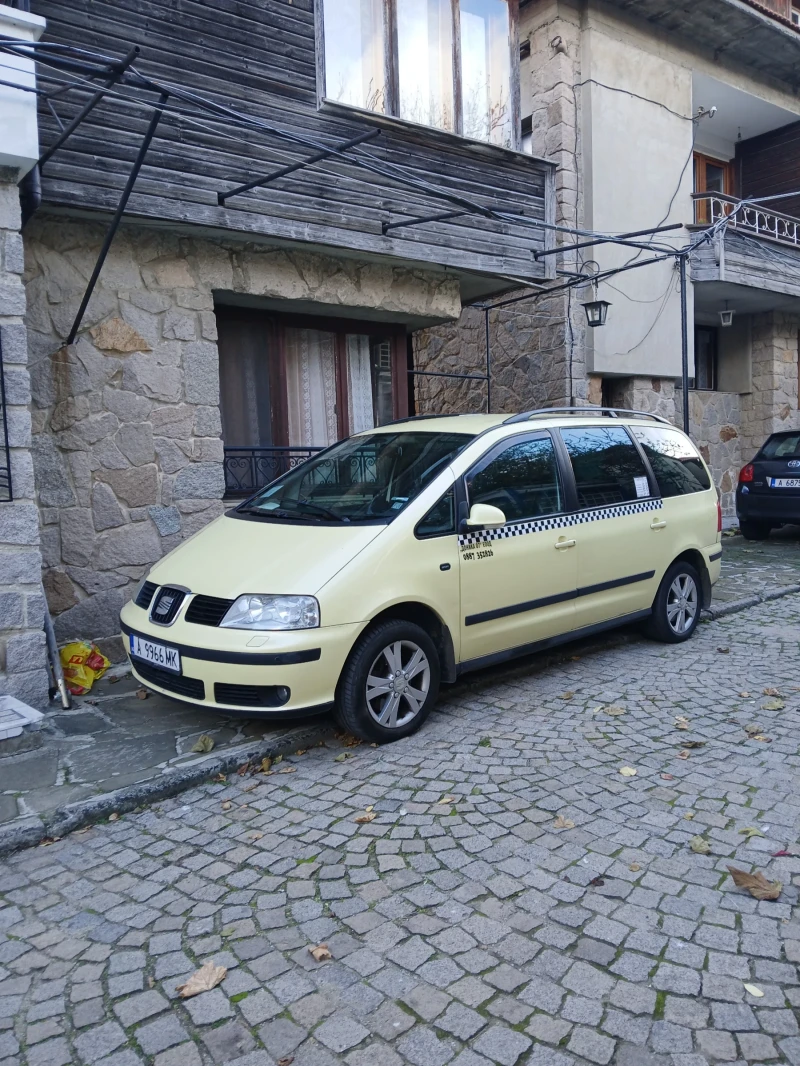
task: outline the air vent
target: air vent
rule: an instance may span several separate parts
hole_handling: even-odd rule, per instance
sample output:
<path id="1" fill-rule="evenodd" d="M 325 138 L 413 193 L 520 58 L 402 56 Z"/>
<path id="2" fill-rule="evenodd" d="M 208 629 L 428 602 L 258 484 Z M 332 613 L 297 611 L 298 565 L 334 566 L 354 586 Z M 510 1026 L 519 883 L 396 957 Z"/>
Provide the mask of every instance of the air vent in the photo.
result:
<path id="1" fill-rule="evenodd" d="M 139 607 L 147 610 L 158 587 L 156 583 L 146 581 L 142 586 L 135 600 L 135 604 Z"/>
<path id="2" fill-rule="evenodd" d="M 186 610 L 185 621 L 206 626 L 218 626 L 234 602 L 234 600 L 225 599 L 201 595 L 195 595 Z"/>
<path id="3" fill-rule="evenodd" d="M 152 604 L 150 612 L 150 620 L 156 624 L 169 625 L 175 618 L 185 598 L 186 593 L 182 590 L 164 586 L 158 592 Z"/>
<path id="4" fill-rule="evenodd" d="M 284 705 L 290 697 L 290 690 L 284 686 L 260 686 L 222 683 L 216 683 L 214 687 L 215 697 L 215 702 L 228 705 L 247 707 L 275 708 Z"/>
<path id="5" fill-rule="evenodd" d="M 205 700 L 205 686 L 202 680 L 174 674 L 136 660 L 134 667 L 136 673 L 143 679 L 150 682 L 154 685 L 181 696 L 199 700 Z"/>

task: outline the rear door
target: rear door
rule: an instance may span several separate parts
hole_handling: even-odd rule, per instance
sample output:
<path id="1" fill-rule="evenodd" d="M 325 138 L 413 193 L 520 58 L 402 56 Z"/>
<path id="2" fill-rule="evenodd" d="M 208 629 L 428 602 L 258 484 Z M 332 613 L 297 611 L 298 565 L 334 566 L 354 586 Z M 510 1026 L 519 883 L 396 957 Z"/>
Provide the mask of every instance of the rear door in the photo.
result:
<path id="1" fill-rule="evenodd" d="M 576 526 L 573 532 L 578 542 L 578 584 L 576 604 L 576 628 L 581 628 L 647 609 L 652 605 L 660 577 L 661 553 L 655 533 L 659 532 L 661 500 L 640 453 L 623 425 L 561 428 L 560 435 L 569 457 L 577 496 Z"/>
<path id="2" fill-rule="evenodd" d="M 507 439 L 494 447 L 466 474 L 463 487 L 468 508 L 479 502 L 501 508 L 508 522 L 499 529 L 459 534 L 461 598 L 461 661 L 481 659 L 570 631 L 573 627 L 577 575 L 576 542 L 565 507 L 565 495 L 554 442 L 549 433 L 533 433 Z"/>

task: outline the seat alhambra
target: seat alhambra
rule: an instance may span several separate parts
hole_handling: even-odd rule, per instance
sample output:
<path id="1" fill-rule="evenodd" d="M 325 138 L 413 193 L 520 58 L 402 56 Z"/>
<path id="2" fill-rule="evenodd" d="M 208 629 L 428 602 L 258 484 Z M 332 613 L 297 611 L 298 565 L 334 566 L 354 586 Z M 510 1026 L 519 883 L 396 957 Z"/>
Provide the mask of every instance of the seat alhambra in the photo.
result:
<path id="1" fill-rule="evenodd" d="M 122 627 L 135 677 L 150 687 L 203 708 L 281 718 L 334 710 L 341 724 L 359 737 L 384 743 L 418 730 L 434 706 L 441 682 L 453 682 L 462 674 L 626 623 L 639 622 L 654 639 L 674 644 L 692 636 L 720 569 L 720 511 L 707 467 L 689 438 L 663 419 L 641 413 L 589 408 L 539 411 L 513 416 L 471 415 L 412 418 L 354 435 L 311 458 L 210 524 L 154 565 L 122 612 Z"/>

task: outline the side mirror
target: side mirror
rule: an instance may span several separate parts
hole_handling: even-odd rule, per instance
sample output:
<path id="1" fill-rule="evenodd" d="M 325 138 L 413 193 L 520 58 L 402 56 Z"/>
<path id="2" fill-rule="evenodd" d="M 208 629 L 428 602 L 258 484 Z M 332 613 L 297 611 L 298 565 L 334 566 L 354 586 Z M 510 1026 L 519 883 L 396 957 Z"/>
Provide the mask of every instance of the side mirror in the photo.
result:
<path id="1" fill-rule="evenodd" d="M 478 503 L 472 506 L 469 516 L 466 520 L 465 524 L 469 529 L 478 528 L 490 529 L 499 528 L 506 524 L 506 517 L 502 510 L 491 505 Z"/>

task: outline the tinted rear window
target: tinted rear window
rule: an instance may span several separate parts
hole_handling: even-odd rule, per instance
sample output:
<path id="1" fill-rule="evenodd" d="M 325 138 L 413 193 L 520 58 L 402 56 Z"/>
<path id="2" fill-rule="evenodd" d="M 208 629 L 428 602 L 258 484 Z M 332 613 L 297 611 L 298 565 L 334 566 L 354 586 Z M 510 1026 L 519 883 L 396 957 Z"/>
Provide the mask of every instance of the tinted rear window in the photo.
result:
<path id="1" fill-rule="evenodd" d="M 762 448 L 759 457 L 768 459 L 777 458 L 795 458 L 800 457 L 800 433 L 777 435 L 769 438 Z"/>
<path id="2" fill-rule="evenodd" d="M 613 505 L 650 496 L 648 476 L 642 458 L 623 427 L 588 427 L 579 429 L 561 429 L 561 435 L 569 453 L 574 473 L 580 508 Z"/>
<path id="3" fill-rule="evenodd" d="M 710 479 L 699 454 L 691 442 L 682 434 L 674 430 L 636 425 L 629 428 L 642 447 L 649 460 L 659 486 L 662 499 L 706 490 L 710 488 Z"/>

